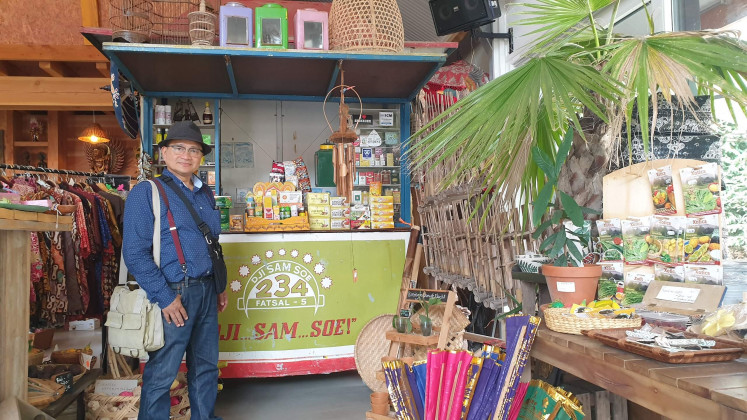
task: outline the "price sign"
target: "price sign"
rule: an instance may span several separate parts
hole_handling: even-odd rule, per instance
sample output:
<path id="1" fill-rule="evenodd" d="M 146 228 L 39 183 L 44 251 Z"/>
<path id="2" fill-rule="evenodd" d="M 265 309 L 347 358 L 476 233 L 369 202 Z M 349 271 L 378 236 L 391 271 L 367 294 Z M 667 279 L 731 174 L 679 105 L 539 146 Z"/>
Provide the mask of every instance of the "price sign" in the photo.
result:
<path id="1" fill-rule="evenodd" d="M 448 291 L 433 290 L 419 289 L 408 289 L 406 300 L 414 301 L 427 300 L 434 298 L 439 298 L 442 302 L 446 302 L 448 298 Z"/>
<path id="2" fill-rule="evenodd" d="M 694 303 L 697 299 L 701 289 L 670 286 L 663 286 L 656 297 L 657 299 L 675 302 L 690 303 Z"/>

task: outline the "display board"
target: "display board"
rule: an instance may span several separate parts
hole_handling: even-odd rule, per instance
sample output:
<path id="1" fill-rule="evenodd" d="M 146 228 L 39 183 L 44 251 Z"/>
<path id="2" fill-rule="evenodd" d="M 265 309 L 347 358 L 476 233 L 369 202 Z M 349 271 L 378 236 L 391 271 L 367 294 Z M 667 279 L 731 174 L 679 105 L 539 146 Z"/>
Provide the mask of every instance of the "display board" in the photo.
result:
<path id="1" fill-rule="evenodd" d="M 229 363 L 222 371 L 223 377 L 262 377 L 325 373 L 354 369 L 354 345 L 359 332 L 368 321 L 379 315 L 396 311 L 409 232 L 358 232 L 354 233 L 293 233 L 220 235 L 228 271 L 228 307 L 219 317 L 220 339 L 220 359 Z"/>

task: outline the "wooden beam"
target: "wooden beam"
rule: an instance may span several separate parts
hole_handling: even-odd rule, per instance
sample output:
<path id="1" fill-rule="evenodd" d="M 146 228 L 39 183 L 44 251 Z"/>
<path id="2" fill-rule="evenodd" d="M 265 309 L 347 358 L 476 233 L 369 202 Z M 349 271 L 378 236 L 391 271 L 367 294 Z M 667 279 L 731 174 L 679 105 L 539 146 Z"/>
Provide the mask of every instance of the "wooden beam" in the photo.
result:
<path id="1" fill-rule="evenodd" d="M 96 69 L 103 77 L 110 78 L 110 74 L 109 63 L 107 62 L 100 62 L 95 64 L 96 68 Z"/>
<path id="2" fill-rule="evenodd" d="M 81 8 L 81 21 L 83 27 L 100 27 L 99 22 L 98 7 L 97 0 L 80 0 Z M 87 39 L 84 39 L 84 45 L 91 45 Z"/>
<path id="3" fill-rule="evenodd" d="M 111 94 L 99 88 L 109 85 L 109 78 L 79 78 L 27 77 L 0 77 L 0 107 L 15 109 L 48 109 L 52 110 L 64 108 L 73 109 L 77 107 L 86 109 L 101 108 L 111 109 Z"/>
<path id="4" fill-rule="evenodd" d="M 59 134 L 59 111 L 48 111 L 47 129 L 48 137 L 47 160 L 48 167 L 53 168 L 60 168 L 59 161 L 59 145 L 60 141 Z"/>
<path id="5" fill-rule="evenodd" d="M 10 76 L 12 72 L 13 74 L 16 67 L 11 64 L 3 61 L 0 61 L 0 76 Z"/>
<path id="6" fill-rule="evenodd" d="M 66 67 L 61 62 L 41 61 L 38 66 L 45 72 L 51 76 L 56 77 L 65 77 L 69 73 Z"/>
<path id="7" fill-rule="evenodd" d="M 88 45 L 50 45 L 0 44 L 0 60 L 15 61 L 56 61 L 79 62 L 101 62 L 108 61 L 95 47 Z"/>

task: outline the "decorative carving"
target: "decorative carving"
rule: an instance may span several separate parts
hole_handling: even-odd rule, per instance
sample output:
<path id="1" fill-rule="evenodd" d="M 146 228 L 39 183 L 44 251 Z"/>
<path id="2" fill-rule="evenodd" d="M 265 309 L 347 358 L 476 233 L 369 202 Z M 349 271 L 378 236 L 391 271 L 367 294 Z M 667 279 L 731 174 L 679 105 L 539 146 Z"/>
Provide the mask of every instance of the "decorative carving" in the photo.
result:
<path id="1" fill-rule="evenodd" d="M 92 172 L 99 173 L 118 173 L 124 167 L 125 155 L 124 145 L 118 140 L 112 139 L 108 144 L 86 144 L 85 151 L 88 162 Z"/>

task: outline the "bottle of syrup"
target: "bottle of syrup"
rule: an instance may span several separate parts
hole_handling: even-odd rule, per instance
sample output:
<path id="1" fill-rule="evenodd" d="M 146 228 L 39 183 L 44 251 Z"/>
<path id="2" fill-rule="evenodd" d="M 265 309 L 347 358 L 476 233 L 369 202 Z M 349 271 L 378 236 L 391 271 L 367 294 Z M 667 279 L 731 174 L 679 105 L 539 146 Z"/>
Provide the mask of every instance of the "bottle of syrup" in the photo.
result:
<path id="1" fill-rule="evenodd" d="M 213 115 L 209 106 L 209 102 L 205 102 L 205 108 L 202 115 L 202 120 L 203 124 L 208 125 L 212 124 L 213 122 Z"/>

